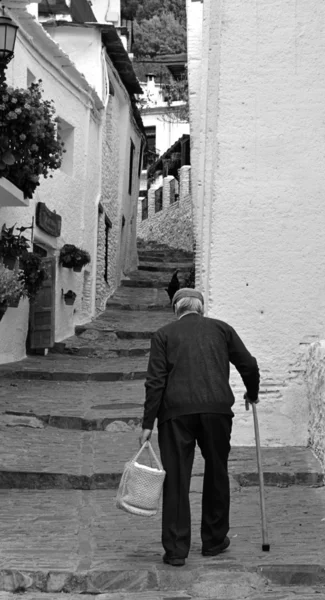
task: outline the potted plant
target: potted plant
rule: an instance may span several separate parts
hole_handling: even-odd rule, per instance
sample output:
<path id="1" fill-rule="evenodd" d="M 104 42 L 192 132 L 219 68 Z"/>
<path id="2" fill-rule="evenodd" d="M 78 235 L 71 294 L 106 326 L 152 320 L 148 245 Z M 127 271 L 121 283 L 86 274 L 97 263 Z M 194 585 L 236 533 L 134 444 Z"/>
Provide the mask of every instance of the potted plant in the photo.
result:
<path id="1" fill-rule="evenodd" d="M 40 185 L 41 176 L 47 178 L 49 172 L 61 167 L 63 148 L 64 144 L 60 139 L 53 101 L 49 101 L 42 98 L 41 80 L 37 83 L 33 83 L 26 89 L 9 87 L 5 82 L 1 82 L 0 89 L 0 121 L 2 126 L 0 130 L 0 177 L 4 177 L 22 191 L 25 198 L 32 198 L 36 187 Z"/>
<path id="2" fill-rule="evenodd" d="M 23 272 L 19 270 L 10 270 L 1 265 L 0 266 L 0 303 L 1 311 L 0 309 L 1 319 L 9 306 L 17 307 L 21 297 L 26 297 L 27 294 L 25 289 Z"/>
<path id="3" fill-rule="evenodd" d="M 70 290 L 64 294 L 63 292 L 63 294 L 64 300 L 66 305 L 73 305 L 75 301 L 76 297 L 76 293 L 71 290 Z"/>
<path id="4" fill-rule="evenodd" d="M 47 278 L 47 273 L 45 267 L 43 266 L 41 258 L 35 253 L 25 251 L 20 259 L 20 264 L 24 277 L 25 286 L 27 297 L 32 301 L 34 300 L 43 283 Z"/>
<path id="5" fill-rule="evenodd" d="M 19 235 L 14 233 L 15 225 L 9 228 L 4 224 L 1 229 L 0 234 L 0 255 L 2 259 L 3 264 L 9 269 L 13 269 L 15 266 L 18 257 L 19 257 L 29 248 L 29 244 L 27 238 L 20 234 L 27 228 L 22 227 L 16 229 L 19 231 Z"/>
<path id="6" fill-rule="evenodd" d="M 89 263 L 91 259 L 90 254 L 86 251 L 75 246 L 71 244 L 66 244 L 60 249 L 59 264 L 65 268 L 72 269 L 77 272 L 80 272 L 85 265 Z"/>

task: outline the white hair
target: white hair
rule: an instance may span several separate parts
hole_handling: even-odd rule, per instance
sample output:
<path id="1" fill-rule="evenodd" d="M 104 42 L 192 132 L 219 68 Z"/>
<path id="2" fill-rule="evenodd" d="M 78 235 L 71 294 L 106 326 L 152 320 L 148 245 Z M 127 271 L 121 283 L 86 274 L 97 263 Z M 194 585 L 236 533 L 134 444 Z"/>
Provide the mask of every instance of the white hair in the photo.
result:
<path id="1" fill-rule="evenodd" d="M 204 308 L 202 302 L 198 298 L 190 297 L 185 297 L 176 302 L 175 307 L 174 307 L 177 318 L 179 318 L 183 315 L 188 312 L 195 312 L 201 315 L 205 314 L 204 313 Z"/>

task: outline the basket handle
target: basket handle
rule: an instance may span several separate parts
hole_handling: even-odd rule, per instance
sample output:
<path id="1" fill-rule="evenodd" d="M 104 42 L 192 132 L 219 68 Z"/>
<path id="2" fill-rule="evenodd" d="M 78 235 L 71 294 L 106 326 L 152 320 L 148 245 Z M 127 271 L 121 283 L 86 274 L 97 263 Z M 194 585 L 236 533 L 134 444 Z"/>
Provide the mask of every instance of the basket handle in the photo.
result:
<path id="1" fill-rule="evenodd" d="M 157 467 L 161 470 L 163 470 L 163 467 L 160 461 L 155 453 L 151 444 L 148 440 L 141 446 L 140 450 L 137 453 L 132 460 L 132 462 L 136 462 L 139 457 L 145 449 L 147 449 L 149 453 L 154 460 L 156 464 Z"/>

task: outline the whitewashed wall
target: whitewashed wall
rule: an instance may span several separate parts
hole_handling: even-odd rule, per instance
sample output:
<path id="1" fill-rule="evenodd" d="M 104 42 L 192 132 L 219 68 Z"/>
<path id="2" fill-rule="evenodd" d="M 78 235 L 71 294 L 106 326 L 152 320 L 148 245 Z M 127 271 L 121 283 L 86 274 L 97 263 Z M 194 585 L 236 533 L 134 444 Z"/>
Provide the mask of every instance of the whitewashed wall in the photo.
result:
<path id="1" fill-rule="evenodd" d="M 197 285 L 201 286 L 207 299 L 208 314 L 231 322 L 260 363 L 262 378 L 261 403 L 259 407 L 263 443 L 285 445 L 306 444 L 308 439 L 308 403 L 304 377 L 304 345 L 307 338 L 316 339 L 324 335 L 325 282 L 324 273 L 325 246 L 324 239 L 324 204 L 325 172 L 324 168 L 325 132 L 325 4 L 320 0 L 304 3 L 293 0 L 245 2 L 238 0 L 205 0 L 203 5 L 188 0 L 190 89 L 192 140 L 193 197 L 196 203 L 197 251 Z M 241 398 L 242 388 L 236 379 L 238 401 L 233 443 L 254 443 L 251 413 L 246 416 Z M 201 10 L 204 18 L 199 20 Z"/>

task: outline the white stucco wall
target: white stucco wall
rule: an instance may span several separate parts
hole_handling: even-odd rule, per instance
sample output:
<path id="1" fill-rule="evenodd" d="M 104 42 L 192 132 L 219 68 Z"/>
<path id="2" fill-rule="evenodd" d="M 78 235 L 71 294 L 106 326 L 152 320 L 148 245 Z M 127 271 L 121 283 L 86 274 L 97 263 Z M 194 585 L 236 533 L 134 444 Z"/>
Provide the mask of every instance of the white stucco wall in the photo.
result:
<path id="1" fill-rule="evenodd" d="M 79 71 L 83 74 L 91 86 L 93 86 L 99 96 L 102 97 L 103 90 L 102 83 L 101 45 L 101 33 L 99 29 L 90 27 L 86 28 L 66 25 L 62 26 L 44 24 L 47 30 L 55 41 L 69 56 L 72 61 L 77 67 Z"/>
<path id="2" fill-rule="evenodd" d="M 309 441 L 311 446 L 320 460 L 325 472 L 325 340 L 311 344 L 308 351 L 306 375 L 306 381 L 308 398 L 309 418 Z"/>
<path id="3" fill-rule="evenodd" d="M 45 202 L 47 207 L 61 215 L 62 219 L 61 237 L 57 238 L 47 235 L 35 226 L 34 241 L 46 246 L 49 254 L 58 256 L 60 248 L 66 243 L 71 243 L 84 248 L 90 252 L 92 260 L 87 268 L 89 283 L 93 290 L 92 298 L 85 302 L 84 271 L 80 274 L 57 267 L 56 290 L 55 341 L 59 341 L 73 334 L 75 325 L 89 320 L 95 311 L 94 283 L 95 279 L 96 257 L 94 240 L 97 232 L 97 208 L 100 190 L 100 173 L 98 166 L 101 161 L 101 147 L 98 141 L 101 135 L 101 123 L 99 114 L 94 108 L 89 94 L 71 74 L 67 68 L 61 70 L 55 67 L 52 54 L 47 44 L 44 31 L 44 45 L 36 44 L 43 37 L 39 28 L 33 42 L 30 37 L 29 23 L 18 10 L 14 14 L 20 25 L 15 51 L 15 59 L 10 63 L 7 73 L 7 82 L 16 87 L 27 88 L 27 69 L 32 72 L 36 79 L 42 79 L 45 98 L 54 100 L 57 115 L 69 123 L 74 129 L 73 170 L 69 176 L 63 169 L 55 171 L 52 179 L 43 180 L 34 195 L 28 208 L 16 208 L 8 207 L 0 208 L 0 225 L 31 225 L 37 202 Z M 10 362 L 24 357 L 28 315 L 25 303 L 20 303 L 19 308 L 8 311 L 0 324 L 0 362 Z M 66 306 L 61 295 L 61 289 L 76 291 L 77 298 L 73 307 Z M 17 338 L 13 339 L 13 323 L 20 323 L 15 330 Z"/>
<path id="4" fill-rule="evenodd" d="M 262 383 L 260 413 L 262 443 L 287 445 L 306 444 L 308 439 L 308 403 L 304 377 L 304 343 L 307 336 L 318 338 L 324 335 L 325 282 L 323 267 L 325 257 L 323 192 L 325 185 L 324 154 L 325 144 L 325 106 L 323 100 L 325 88 L 325 5 L 319 0 L 304 3 L 291 0 L 270 2 L 244 3 L 239 0 L 205 0 L 204 4 L 188 1 L 190 90 L 192 137 L 193 197 L 196 203 L 197 251 L 197 285 L 203 288 L 207 301 L 208 314 L 230 322 L 237 330 L 250 350 L 257 358 L 261 368 Z M 235 377 L 238 403 L 232 443 L 254 443 L 251 413 L 247 416 L 241 399 L 243 388 Z M 200 24 L 198 14 L 203 8 L 204 22 Z M 195 61 L 195 53 L 202 58 Z"/>

